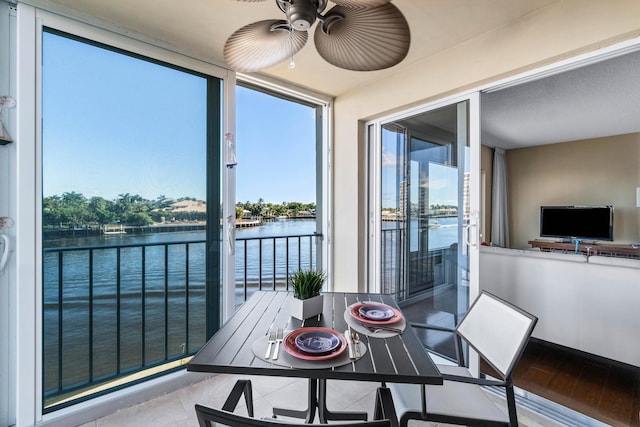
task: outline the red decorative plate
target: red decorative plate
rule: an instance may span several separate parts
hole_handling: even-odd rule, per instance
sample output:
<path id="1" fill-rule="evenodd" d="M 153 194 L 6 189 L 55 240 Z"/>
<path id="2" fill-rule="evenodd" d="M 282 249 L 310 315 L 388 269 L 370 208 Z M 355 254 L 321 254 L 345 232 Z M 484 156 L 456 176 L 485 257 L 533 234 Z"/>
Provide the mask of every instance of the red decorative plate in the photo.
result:
<path id="1" fill-rule="evenodd" d="M 349 308 L 351 316 L 358 321 L 361 322 L 373 325 L 386 325 L 393 324 L 398 322 L 402 319 L 402 315 L 400 311 L 395 308 L 385 304 L 381 303 L 374 303 L 369 302 L 365 303 L 358 303 L 353 305 Z M 361 314 L 361 312 L 366 312 L 366 307 L 373 306 L 383 307 L 394 312 L 394 316 L 388 319 L 381 320 L 377 320 L 366 317 Z M 365 310 L 360 310 L 364 308 Z"/>
<path id="2" fill-rule="evenodd" d="M 343 353 L 347 347 L 347 343 L 345 337 L 337 331 L 328 328 L 318 327 L 308 327 L 306 328 L 300 328 L 292 331 L 285 336 L 282 344 L 285 351 L 294 357 L 301 359 L 313 361 L 318 361 L 331 359 L 336 357 Z M 296 343 L 296 338 L 303 333 L 307 334 L 316 331 L 326 335 L 328 333 L 335 336 L 340 342 L 340 344 L 337 349 L 330 353 L 317 355 L 306 353 L 300 349 Z"/>

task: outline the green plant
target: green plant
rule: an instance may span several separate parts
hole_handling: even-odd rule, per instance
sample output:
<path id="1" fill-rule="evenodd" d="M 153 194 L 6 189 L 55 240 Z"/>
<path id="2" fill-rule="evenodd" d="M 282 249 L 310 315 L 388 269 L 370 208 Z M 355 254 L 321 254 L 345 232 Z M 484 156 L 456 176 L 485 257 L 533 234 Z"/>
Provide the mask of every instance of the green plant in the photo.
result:
<path id="1" fill-rule="evenodd" d="M 290 284 L 292 285 L 294 293 L 294 297 L 301 300 L 311 298 L 319 295 L 326 277 L 324 272 L 311 270 L 299 270 L 290 277 Z"/>

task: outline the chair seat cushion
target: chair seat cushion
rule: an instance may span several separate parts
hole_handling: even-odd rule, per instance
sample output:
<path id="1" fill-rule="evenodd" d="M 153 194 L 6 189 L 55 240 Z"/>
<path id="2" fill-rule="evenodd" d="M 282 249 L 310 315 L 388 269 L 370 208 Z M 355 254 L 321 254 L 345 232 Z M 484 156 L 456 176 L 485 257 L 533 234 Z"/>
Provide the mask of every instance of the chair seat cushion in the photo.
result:
<path id="1" fill-rule="evenodd" d="M 509 423 L 509 416 L 494 403 L 481 386 L 445 380 L 443 385 L 426 385 L 426 405 L 428 414 L 443 415 Z M 422 407 L 420 385 L 408 384 L 388 383 L 387 387 L 391 390 L 395 407 L 399 418 L 407 411 L 420 412 Z M 471 377 L 469 371 L 464 367 L 437 365 L 441 373 L 454 375 Z"/>

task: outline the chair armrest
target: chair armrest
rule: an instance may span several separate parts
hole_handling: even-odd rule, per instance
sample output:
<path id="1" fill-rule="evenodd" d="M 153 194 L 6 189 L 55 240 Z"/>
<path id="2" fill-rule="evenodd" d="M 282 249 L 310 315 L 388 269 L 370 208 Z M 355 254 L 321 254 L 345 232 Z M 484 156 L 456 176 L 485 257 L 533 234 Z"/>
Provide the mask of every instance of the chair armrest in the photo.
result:
<path id="1" fill-rule="evenodd" d="M 510 382 L 504 381 L 494 380 L 483 378 L 469 377 L 465 376 L 461 376 L 449 374 L 442 374 L 443 380 L 448 381 L 452 381 L 479 385 L 490 386 L 500 386 L 504 387 L 510 384 Z"/>
<path id="2" fill-rule="evenodd" d="M 253 402 L 251 380 L 238 380 L 235 384 L 233 388 L 222 407 L 223 410 L 230 412 L 234 412 L 239 402 L 240 398 L 244 395 L 245 401 L 247 408 L 247 412 L 250 417 L 254 416 Z"/>
<path id="3" fill-rule="evenodd" d="M 390 389 L 385 387 L 378 387 L 376 394 L 376 399 L 374 413 L 374 420 L 389 420 L 391 424 L 391 427 L 399 427 L 399 423 L 395 407 Z"/>
<path id="4" fill-rule="evenodd" d="M 424 329 L 435 330 L 439 331 L 455 333 L 455 329 L 451 328 L 443 327 L 435 325 L 431 325 L 422 323 L 413 322 L 409 322 L 410 326 L 417 328 Z"/>
<path id="5" fill-rule="evenodd" d="M 462 342 L 460 336 L 455 329 L 451 328 L 434 325 L 427 324 L 414 322 L 409 322 L 409 325 L 414 328 L 421 329 L 434 330 L 436 331 L 452 333 L 454 336 L 455 341 L 456 357 L 459 366 L 465 366 L 464 355 L 462 349 Z"/>

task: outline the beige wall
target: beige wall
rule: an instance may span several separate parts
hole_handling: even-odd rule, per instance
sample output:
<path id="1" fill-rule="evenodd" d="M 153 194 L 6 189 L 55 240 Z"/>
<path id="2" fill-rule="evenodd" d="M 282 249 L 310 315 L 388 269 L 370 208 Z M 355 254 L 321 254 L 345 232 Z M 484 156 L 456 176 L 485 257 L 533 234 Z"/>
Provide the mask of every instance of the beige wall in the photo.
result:
<path id="1" fill-rule="evenodd" d="M 365 289 L 364 283 L 367 215 L 365 201 L 366 182 L 364 138 L 360 128 L 363 121 L 416 105 L 489 82 L 548 64 L 640 35 L 640 0 L 562 0 L 507 26 L 467 41 L 415 64 L 411 69 L 390 78 L 343 95 L 336 99 L 334 112 L 335 128 L 333 154 L 334 201 L 333 206 L 333 281 L 335 290 Z"/>
<path id="2" fill-rule="evenodd" d="M 527 241 L 539 237 L 539 206 L 544 205 L 614 205 L 614 243 L 640 242 L 640 209 L 636 207 L 636 187 L 640 186 L 640 134 L 636 133 L 588 140 L 526 148 L 507 151 L 511 248 L 529 248 Z"/>

